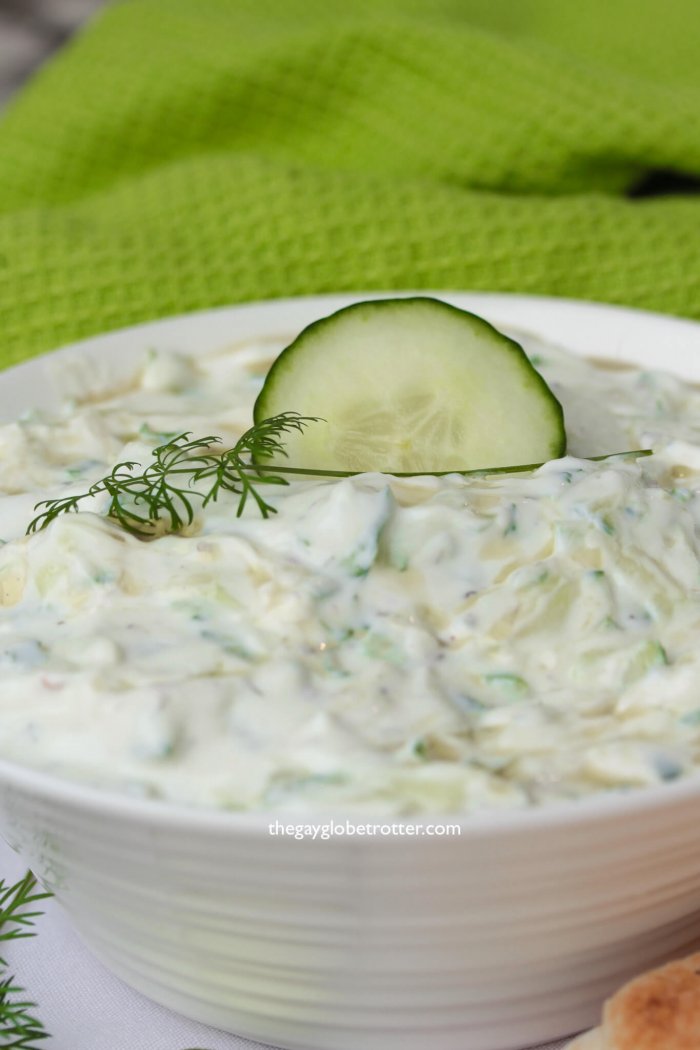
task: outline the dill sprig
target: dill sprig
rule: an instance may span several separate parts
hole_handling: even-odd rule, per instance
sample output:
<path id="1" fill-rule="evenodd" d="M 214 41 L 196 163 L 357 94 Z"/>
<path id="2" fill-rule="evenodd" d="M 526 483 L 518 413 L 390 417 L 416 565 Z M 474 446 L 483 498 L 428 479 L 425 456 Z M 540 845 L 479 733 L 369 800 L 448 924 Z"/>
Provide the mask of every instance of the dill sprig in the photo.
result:
<path id="1" fill-rule="evenodd" d="M 36 1003 L 19 997 L 24 996 L 24 989 L 16 985 L 14 976 L 1 976 L 0 981 L 0 1049 L 5 1050 L 37 1050 L 34 1043 L 49 1037 L 42 1023 L 33 1015 Z M 0 880 L 0 941 L 9 941 L 33 936 L 35 932 L 31 927 L 41 912 L 37 910 L 28 910 L 36 902 L 50 897 L 51 893 L 33 893 L 37 884 L 34 875 L 28 871 L 21 880 L 10 887 L 6 887 L 4 880 Z M 0 957 L 0 967 L 7 968 L 7 962 Z"/>
<path id="2" fill-rule="evenodd" d="M 233 448 L 222 452 L 213 448 L 221 443 L 221 438 L 212 435 L 192 440 L 189 433 L 179 434 L 153 450 L 153 461 L 142 473 L 134 473 L 139 463 L 127 461 L 118 463 L 109 475 L 95 483 L 84 493 L 37 503 L 34 509 L 45 508 L 27 527 L 28 534 L 40 531 L 62 514 L 79 511 L 83 501 L 105 493 L 110 496 L 106 514 L 129 532 L 140 537 L 156 537 L 167 532 L 178 532 L 192 524 L 195 516 L 195 501 L 199 501 L 202 509 L 217 500 L 224 490 L 238 496 L 237 516 L 241 516 L 249 499 L 254 502 L 263 518 L 277 511 L 256 488 L 261 484 L 289 485 L 284 474 L 343 478 L 352 477 L 365 472 L 294 467 L 268 463 L 274 457 L 287 457 L 282 435 L 294 431 L 302 432 L 308 424 L 320 421 L 320 417 L 303 416 L 296 412 L 287 411 L 257 423 L 242 435 Z M 394 477 L 439 476 L 458 474 L 475 477 L 534 471 L 543 463 L 477 469 L 404 472 L 382 471 Z M 635 450 L 590 457 L 594 461 L 617 457 L 637 457 L 651 455 L 651 450 Z M 199 489 L 193 486 L 209 482 L 209 488 Z"/>
<path id="3" fill-rule="evenodd" d="M 106 514 L 130 533 L 145 537 L 180 531 L 194 522 L 196 500 L 204 508 L 217 500 L 223 491 L 231 492 L 238 496 L 237 516 L 241 516 L 249 499 L 254 501 L 264 519 L 277 510 L 263 498 L 256 486 L 263 484 L 288 485 L 287 480 L 255 460 L 287 455 L 281 436 L 294 430 L 301 432 L 309 423 L 317 421 L 317 417 L 305 417 L 291 410 L 262 421 L 246 431 L 231 449 L 221 452 L 213 448 L 222 440 L 212 435 L 190 440 L 190 433 L 182 433 L 153 450 L 153 462 L 140 473 L 134 473 L 141 464 L 130 461 L 118 463 L 109 475 L 95 483 L 84 493 L 37 503 L 34 509 L 45 508 L 28 526 L 27 534 L 40 531 L 62 514 L 79 511 L 84 500 L 107 493 L 109 498 Z M 208 482 L 210 487 L 199 490 L 194 486 Z"/>
<path id="4" fill-rule="evenodd" d="M 409 478 L 425 476 L 442 477 L 457 474 L 464 477 L 488 477 L 494 475 L 505 475 L 532 472 L 546 465 L 546 461 L 542 462 L 495 467 L 426 471 L 390 471 L 384 470 L 380 472 L 392 477 Z M 305 468 L 275 465 L 274 470 L 283 474 L 344 478 L 354 477 L 369 471 L 355 471 Z M 641 458 L 654 454 L 652 449 L 638 449 L 610 453 L 589 457 L 576 457 L 592 462 L 603 462 L 609 459 L 622 458 Z"/>

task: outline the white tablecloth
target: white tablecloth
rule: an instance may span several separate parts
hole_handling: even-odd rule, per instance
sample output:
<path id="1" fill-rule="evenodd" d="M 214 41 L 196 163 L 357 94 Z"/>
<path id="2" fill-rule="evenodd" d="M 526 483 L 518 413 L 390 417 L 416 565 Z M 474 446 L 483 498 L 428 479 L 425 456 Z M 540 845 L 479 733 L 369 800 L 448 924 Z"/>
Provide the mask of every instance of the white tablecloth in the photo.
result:
<path id="1" fill-rule="evenodd" d="M 39 1045 L 48 1050 L 207 1050 L 262 1050 L 261 1045 L 188 1020 L 153 1003 L 110 974 L 84 947 L 59 904 L 51 898 L 44 903 L 44 914 L 36 922 L 37 937 L 6 944 L 2 953 L 28 997 L 39 1004 L 38 1014 L 52 1037 Z M 0 875 L 8 885 L 23 877 L 26 867 L 0 838 Z M 567 1040 L 548 1044 L 545 1050 L 561 1050 Z"/>

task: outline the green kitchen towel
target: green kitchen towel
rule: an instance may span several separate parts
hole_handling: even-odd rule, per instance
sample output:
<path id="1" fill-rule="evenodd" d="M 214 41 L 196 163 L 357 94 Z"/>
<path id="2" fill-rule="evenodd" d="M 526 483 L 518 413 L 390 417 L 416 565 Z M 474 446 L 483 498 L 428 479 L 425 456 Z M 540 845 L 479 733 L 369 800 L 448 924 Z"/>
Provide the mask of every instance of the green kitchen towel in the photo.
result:
<path id="1" fill-rule="evenodd" d="M 0 365 L 85 335 L 159 316 L 245 300 L 339 290 L 418 288 L 491 289 L 605 300 L 700 317 L 700 196 L 693 196 L 693 177 L 700 177 L 700 8 L 696 0 L 585 0 L 164 0 L 123 0 L 112 4 L 23 90 L 0 121 Z M 628 193 L 661 171 L 689 177 L 685 194 L 638 198 Z"/>

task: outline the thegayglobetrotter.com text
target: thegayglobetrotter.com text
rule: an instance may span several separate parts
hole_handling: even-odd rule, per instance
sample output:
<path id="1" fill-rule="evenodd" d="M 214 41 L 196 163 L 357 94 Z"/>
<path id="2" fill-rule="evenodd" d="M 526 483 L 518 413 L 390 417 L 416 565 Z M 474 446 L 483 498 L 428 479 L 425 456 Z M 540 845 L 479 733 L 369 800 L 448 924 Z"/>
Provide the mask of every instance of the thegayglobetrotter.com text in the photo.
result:
<path id="1" fill-rule="evenodd" d="M 384 837 L 392 836 L 441 837 L 461 834 L 460 824 L 432 823 L 422 823 L 416 824 L 399 822 L 391 823 L 355 823 L 347 820 L 343 821 L 332 820 L 321 823 L 287 823 L 276 820 L 268 824 L 269 834 L 302 839 L 306 838 L 327 840 L 333 837 L 371 836 Z"/>

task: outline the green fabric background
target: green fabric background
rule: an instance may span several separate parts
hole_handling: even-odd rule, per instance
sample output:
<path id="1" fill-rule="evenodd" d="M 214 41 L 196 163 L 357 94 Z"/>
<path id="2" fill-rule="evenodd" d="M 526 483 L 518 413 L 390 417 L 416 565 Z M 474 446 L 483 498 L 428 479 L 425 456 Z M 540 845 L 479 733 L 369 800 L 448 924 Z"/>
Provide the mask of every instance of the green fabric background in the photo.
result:
<path id="1" fill-rule="evenodd" d="M 172 313 L 238 301 L 334 290 L 432 287 L 510 290 L 612 301 L 700 317 L 700 196 L 628 200 L 624 192 L 652 168 L 700 175 L 700 6 L 696 0 L 570 0 L 123 0 L 112 5 L 26 87 L 0 121 L 0 365 L 91 333 Z"/>

